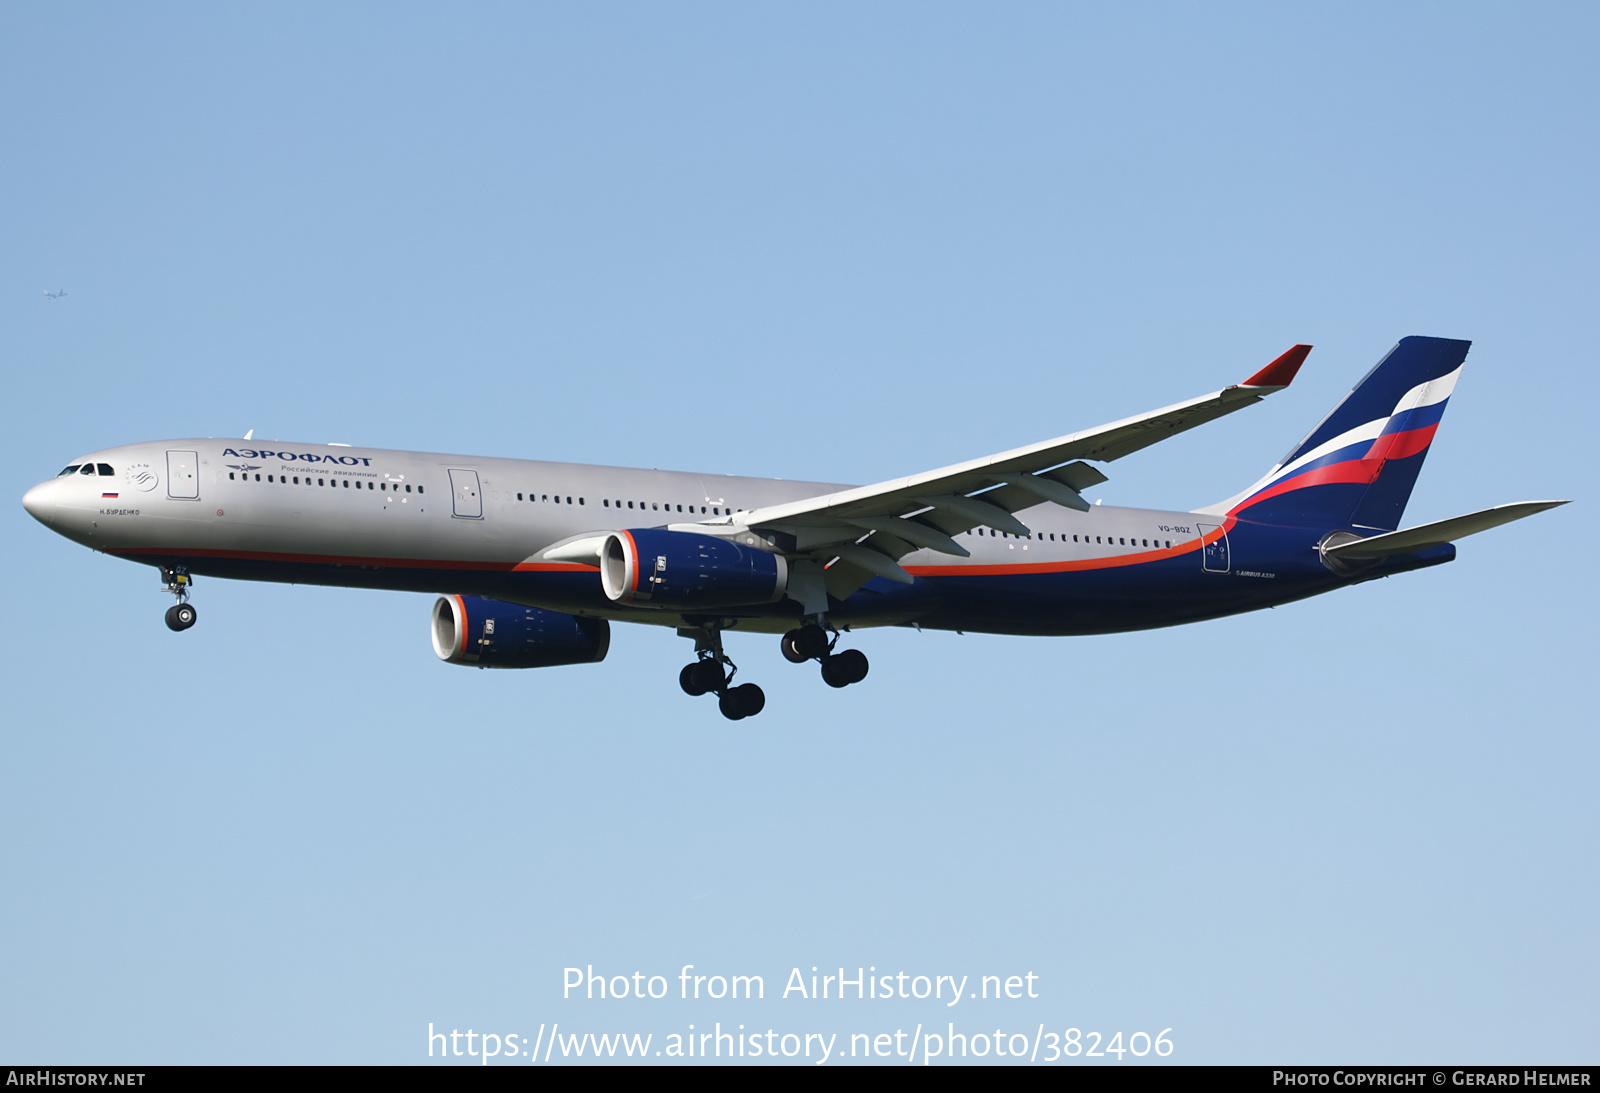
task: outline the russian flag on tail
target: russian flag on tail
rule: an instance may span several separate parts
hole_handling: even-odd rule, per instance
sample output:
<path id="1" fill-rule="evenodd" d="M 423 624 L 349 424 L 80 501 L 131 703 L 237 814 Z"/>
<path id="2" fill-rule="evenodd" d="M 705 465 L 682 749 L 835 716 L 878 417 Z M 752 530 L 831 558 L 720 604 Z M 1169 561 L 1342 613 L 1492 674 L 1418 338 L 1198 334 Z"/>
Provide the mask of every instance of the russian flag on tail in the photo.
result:
<path id="1" fill-rule="evenodd" d="M 1232 508 L 1229 513 L 1256 522 L 1301 525 L 1353 525 L 1392 530 L 1397 526 L 1471 344 L 1467 341 L 1413 336 L 1402 339 L 1326 418 Z"/>

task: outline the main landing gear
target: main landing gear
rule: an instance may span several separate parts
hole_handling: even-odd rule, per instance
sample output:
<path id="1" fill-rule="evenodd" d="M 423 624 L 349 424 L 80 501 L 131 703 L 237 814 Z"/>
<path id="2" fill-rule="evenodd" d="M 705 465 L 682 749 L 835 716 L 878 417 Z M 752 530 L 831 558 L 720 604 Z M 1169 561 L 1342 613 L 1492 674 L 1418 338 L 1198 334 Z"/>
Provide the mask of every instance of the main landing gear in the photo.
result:
<path id="1" fill-rule="evenodd" d="M 728 720 L 739 720 L 759 714 L 765 706 L 765 694 L 756 684 L 730 685 L 737 668 L 724 652 L 721 639 L 721 626 L 714 624 L 704 626 L 679 629 L 678 634 L 695 640 L 697 660 L 681 669 L 679 683 L 685 693 L 696 697 L 709 693 L 717 694 L 719 710 Z"/>
<path id="2" fill-rule="evenodd" d="M 197 620 L 197 612 L 193 605 L 187 603 L 192 579 L 183 567 L 162 567 L 161 571 L 166 590 L 176 596 L 178 602 L 165 612 L 165 622 L 168 628 L 176 632 L 181 632 L 193 626 Z"/>
<path id="3" fill-rule="evenodd" d="M 808 622 L 798 628 L 790 631 L 783 636 L 781 646 L 784 657 L 792 663 L 801 663 L 813 659 L 820 661 L 822 678 L 830 687 L 841 688 L 862 681 L 868 674 L 869 662 L 863 653 L 855 649 L 848 649 L 838 653 L 832 652 L 839 638 L 836 631 L 830 639 L 829 632 L 816 622 Z"/>

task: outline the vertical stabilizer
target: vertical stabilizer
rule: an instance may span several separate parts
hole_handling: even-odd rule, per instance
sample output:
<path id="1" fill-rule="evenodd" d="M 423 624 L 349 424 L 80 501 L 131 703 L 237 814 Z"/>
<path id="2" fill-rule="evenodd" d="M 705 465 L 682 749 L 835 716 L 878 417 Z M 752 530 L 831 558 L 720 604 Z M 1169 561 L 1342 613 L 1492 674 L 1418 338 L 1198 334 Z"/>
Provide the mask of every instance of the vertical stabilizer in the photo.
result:
<path id="1" fill-rule="evenodd" d="M 1237 498 L 1216 508 L 1256 522 L 1305 526 L 1357 525 L 1387 530 L 1396 529 L 1471 344 L 1467 341 L 1414 336 L 1402 339 L 1323 421 L 1259 482 Z"/>

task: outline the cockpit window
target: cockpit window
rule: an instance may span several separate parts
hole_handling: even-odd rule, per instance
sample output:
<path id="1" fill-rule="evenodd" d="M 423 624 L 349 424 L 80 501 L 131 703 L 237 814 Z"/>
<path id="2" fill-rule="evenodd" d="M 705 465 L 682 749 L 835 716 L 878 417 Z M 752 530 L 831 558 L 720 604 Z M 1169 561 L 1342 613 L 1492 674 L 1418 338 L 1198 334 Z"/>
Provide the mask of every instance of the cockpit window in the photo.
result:
<path id="1" fill-rule="evenodd" d="M 91 463 L 87 463 L 82 465 L 81 469 L 79 473 L 83 475 L 92 475 L 96 474 L 94 465 Z"/>
<path id="2" fill-rule="evenodd" d="M 99 476 L 113 476 L 115 472 L 109 464 L 100 463 L 95 466 Z"/>
<path id="3" fill-rule="evenodd" d="M 76 473 L 79 471 L 80 465 L 69 465 L 59 473 L 58 477 L 71 475 Z"/>

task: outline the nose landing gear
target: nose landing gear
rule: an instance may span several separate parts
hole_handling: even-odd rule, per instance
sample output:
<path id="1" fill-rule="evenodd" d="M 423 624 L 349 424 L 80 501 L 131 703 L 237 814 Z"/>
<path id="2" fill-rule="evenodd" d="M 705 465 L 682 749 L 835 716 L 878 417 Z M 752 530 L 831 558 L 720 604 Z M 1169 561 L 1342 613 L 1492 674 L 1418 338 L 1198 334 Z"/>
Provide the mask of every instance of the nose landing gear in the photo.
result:
<path id="1" fill-rule="evenodd" d="M 197 620 L 197 612 L 193 605 L 187 603 L 192 579 L 184 567 L 162 567 L 161 571 L 166 590 L 176 596 L 178 602 L 165 613 L 165 622 L 168 628 L 175 632 L 181 632 L 193 626 Z"/>
<path id="2" fill-rule="evenodd" d="M 679 682 L 685 693 L 696 697 L 709 693 L 717 694 L 719 710 L 728 720 L 739 720 L 759 714 L 765 706 L 765 694 L 756 684 L 730 686 L 736 667 L 723 651 L 720 625 L 711 624 L 705 626 L 679 629 L 678 634 L 695 640 L 697 660 L 684 667 L 680 673 Z"/>
<path id="3" fill-rule="evenodd" d="M 819 622 L 809 620 L 804 625 L 785 634 L 781 641 L 781 649 L 785 658 L 794 664 L 813 659 L 820 661 L 822 678 L 830 687 L 841 688 L 862 681 L 868 673 L 869 664 L 865 655 L 854 648 L 834 654 L 833 649 L 839 639 L 836 631 L 832 638 Z"/>

